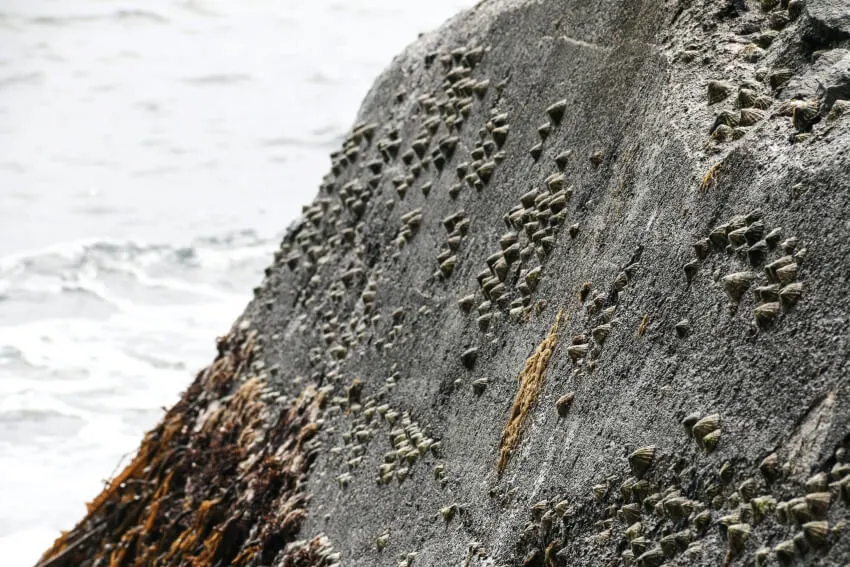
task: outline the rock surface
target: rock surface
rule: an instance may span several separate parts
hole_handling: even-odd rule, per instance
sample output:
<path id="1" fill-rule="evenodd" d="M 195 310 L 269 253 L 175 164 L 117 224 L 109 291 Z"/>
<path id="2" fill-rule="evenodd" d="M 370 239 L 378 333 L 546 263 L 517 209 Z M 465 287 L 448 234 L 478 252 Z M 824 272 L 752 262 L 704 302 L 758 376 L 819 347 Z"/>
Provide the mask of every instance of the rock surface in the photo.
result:
<path id="1" fill-rule="evenodd" d="M 464 565 L 846 565 L 850 559 L 850 379 L 850 96 L 847 0 L 561 0 L 486 0 L 408 48 L 375 83 L 314 201 L 288 232 L 254 299 L 228 336 L 219 339 L 219 356 L 144 441 L 136 458 L 89 507 L 89 514 L 46 553 L 40 565 Z"/>

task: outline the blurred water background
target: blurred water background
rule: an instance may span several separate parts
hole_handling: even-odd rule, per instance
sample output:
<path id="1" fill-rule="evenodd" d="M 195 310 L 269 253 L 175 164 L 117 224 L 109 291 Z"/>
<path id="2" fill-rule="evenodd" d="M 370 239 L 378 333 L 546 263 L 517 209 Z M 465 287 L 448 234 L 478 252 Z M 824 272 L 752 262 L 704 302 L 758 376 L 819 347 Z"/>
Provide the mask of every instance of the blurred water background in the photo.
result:
<path id="1" fill-rule="evenodd" d="M 200 369 L 213 360 L 215 336 L 225 333 L 247 301 L 286 226 L 312 197 L 328 165 L 327 153 L 337 148 L 374 76 L 419 33 L 434 28 L 473 0 L 4 0 L 0 5 L 0 556 L 3 566 L 31 566 L 62 529 L 70 528 L 125 455 L 133 449 Z"/>

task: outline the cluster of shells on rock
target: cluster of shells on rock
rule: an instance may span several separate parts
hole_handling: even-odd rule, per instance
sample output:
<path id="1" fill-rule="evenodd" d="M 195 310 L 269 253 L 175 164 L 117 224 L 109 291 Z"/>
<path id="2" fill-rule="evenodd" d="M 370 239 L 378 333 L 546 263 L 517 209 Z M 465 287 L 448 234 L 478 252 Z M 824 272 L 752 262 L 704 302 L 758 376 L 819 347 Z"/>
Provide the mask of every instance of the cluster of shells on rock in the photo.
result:
<path id="1" fill-rule="evenodd" d="M 782 464 L 776 452 L 768 455 L 757 465 L 748 465 L 743 459 L 726 460 L 712 474 L 706 474 L 706 465 L 697 463 L 681 468 L 692 459 L 681 459 L 667 470 L 657 463 L 662 452 L 655 446 L 649 445 L 632 450 L 626 458 L 630 475 L 623 480 L 614 474 L 592 488 L 587 500 L 557 497 L 530 505 L 531 519 L 519 537 L 519 549 L 527 549 L 523 565 L 556 565 L 561 556 L 593 556 L 603 561 L 610 560 L 613 549 L 616 558 L 610 563 L 642 567 L 694 563 L 709 559 L 714 528 L 726 545 L 725 564 L 740 560 L 747 565 L 789 565 L 808 556 L 815 559 L 821 551 L 829 548 L 845 530 L 845 521 L 832 519 L 831 510 L 839 500 L 850 505 L 850 469 L 844 447 L 837 448 L 831 469 L 811 475 L 803 484 L 804 493 L 796 498 L 788 474 L 790 463 Z M 717 440 L 710 436 L 720 431 L 720 417 L 714 414 L 703 417 L 693 413 L 682 421 L 688 436 L 696 441 L 706 459 L 712 459 Z M 586 537 L 579 535 L 587 530 L 587 517 L 602 516 L 594 525 L 594 535 Z M 675 456 L 667 453 L 667 463 Z M 845 510 L 835 516 L 846 517 Z M 756 474 L 747 476 L 747 468 Z"/>
<path id="2" fill-rule="evenodd" d="M 287 265 L 303 291 L 298 302 L 308 310 L 299 319 L 300 329 L 309 332 L 318 327 L 307 322 L 310 317 L 320 322 L 322 340 L 328 345 L 322 361 L 316 351 L 309 354 L 317 377 L 329 373 L 371 334 L 376 335 L 383 320 L 380 313 L 373 314 L 381 268 L 374 268 L 366 274 L 364 224 L 370 217 L 391 213 L 398 203 L 410 200 L 411 189 L 430 171 L 438 177 L 461 143 L 458 134 L 478 101 L 482 101 L 489 89 L 489 79 L 474 79 L 473 70 L 486 53 L 482 46 L 464 46 L 445 54 L 433 53 L 426 56 L 425 65 L 430 68 L 438 58 L 443 70 L 441 87 L 432 94 L 424 94 L 409 103 L 406 91 L 402 88 L 394 94 L 394 103 L 404 108 L 405 120 L 383 123 L 359 122 L 345 138 L 341 149 L 331 153 L 331 170 L 323 179 L 319 196 L 312 205 L 304 208 L 302 217 L 288 233 L 275 256 L 275 265 Z M 476 152 L 485 151 L 490 158 L 481 168 L 481 179 L 487 180 L 493 162 L 504 158 L 495 151 L 508 134 L 502 113 L 492 113 L 492 119 L 487 121 L 489 142 L 482 142 Z M 388 259 L 396 259 L 420 229 L 426 217 L 423 207 L 416 207 L 400 215 L 401 227 L 394 240 L 395 250 L 387 250 Z M 447 278 L 457 261 L 458 237 L 466 233 L 470 224 L 467 218 L 448 239 L 445 245 L 453 253 L 441 255 L 438 278 Z M 399 324 L 394 321 L 390 330 L 370 343 L 379 351 L 392 348 L 399 334 Z M 353 266 L 344 276 L 346 282 L 328 281 L 326 266 L 332 266 L 336 258 Z M 360 305 L 346 315 L 339 312 L 353 288 L 362 289 Z M 423 199 L 429 198 L 433 180 L 425 179 L 418 186 Z M 276 300 L 270 297 L 266 302 L 269 309 L 275 308 Z M 268 287 L 265 281 L 257 293 Z M 364 290 L 361 281 L 369 281 Z"/>
<path id="3" fill-rule="evenodd" d="M 351 428 L 341 432 L 342 446 L 333 447 L 328 451 L 333 458 L 340 458 L 345 470 L 335 478 L 343 490 L 348 488 L 366 457 L 372 443 L 382 429 L 386 429 L 391 450 L 385 453 L 377 471 L 376 482 L 380 485 L 386 485 L 395 480 L 400 484 L 413 474 L 417 463 L 429 461 L 433 464 L 434 478 L 443 484 L 447 483 L 445 466 L 440 462 L 442 443 L 427 434 L 427 430 L 409 416 L 408 412 L 395 409 L 384 401 L 385 396 L 369 397 L 361 402 L 362 383 L 355 379 L 347 389 L 347 396 L 337 396 L 330 399 L 329 406 L 325 413 L 326 420 L 337 416 L 347 416 Z M 387 381 L 387 389 L 391 390 L 401 376 L 397 370 Z M 336 428 L 326 428 L 327 433 L 336 432 Z"/>
<path id="4" fill-rule="evenodd" d="M 576 373 L 591 372 L 596 368 L 598 360 L 610 335 L 620 323 L 617 312 L 622 295 L 636 276 L 640 268 L 640 257 L 643 249 L 638 248 L 632 257 L 622 269 L 617 272 L 609 286 L 602 289 L 595 288 L 591 282 L 584 282 L 578 291 L 578 298 L 584 308 L 587 325 L 585 331 L 573 335 L 570 345 L 566 347 L 566 351 L 574 365 Z"/>
<path id="5" fill-rule="evenodd" d="M 544 180 L 542 189 L 531 189 L 520 197 L 519 202 L 504 215 L 503 219 L 509 230 L 499 238 L 500 250 L 490 255 L 486 260 L 487 268 L 476 276 L 484 301 L 477 305 L 477 323 L 480 330 L 486 333 L 505 311 L 511 321 L 524 321 L 533 310 L 532 296 L 539 284 L 543 273 L 542 263 L 554 248 L 558 232 L 566 219 L 568 203 L 572 197 L 573 189 L 565 185 L 564 171 L 570 152 L 564 152 L 555 159 L 557 170 Z M 550 121 L 545 128 L 541 127 L 540 134 L 543 139 L 548 136 L 552 128 L 560 123 L 566 104 L 557 103 L 549 111 Z M 458 304 L 462 311 L 469 314 L 475 302 L 475 293 L 459 298 Z M 492 125 L 498 128 L 498 119 L 508 120 L 506 115 L 492 119 Z M 468 165 L 462 163 L 458 174 Z"/>
<path id="6" fill-rule="evenodd" d="M 731 306 L 736 307 L 748 291 L 752 290 L 757 304 L 753 311 L 754 320 L 760 328 L 767 328 L 773 325 L 781 313 L 791 310 L 801 298 L 804 284 L 797 281 L 801 266 L 807 254 L 806 248 L 801 247 L 797 237 L 784 238 L 783 228 L 766 228 L 761 210 L 754 210 L 747 214 L 734 216 L 724 223 L 713 228 L 708 236 L 697 241 L 693 245 L 696 258 L 684 265 L 685 276 L 689 285 L 693 283 L 702 264 L 710 259 L 712 254 L 723 252 L 735 263 L 745 268 L 720 277 L 718 282 L 730 301 Z"/>
<path id="7" fill-rule="evenodd" d="M 750 128 L 767 117 L 767 111 L 773 103 L 773 98 L 769 95 L 762 93 L 762 85 L 756 81 L 745 80 L 739 86 L 731 108 L 722 109 L 716 115 L 710 130 L 710 136 L 713 141 L 726 142 L 739 139 L 746 135 Z M 715 105 L 731 96 L 735 89 L 731 84 L 725 81 L 710 81 L 708 85 L 708 98 L 709 104 Z"/>
<path id="8" fill-rule="evenodd" d="M 447 238 L 443 245 L 440 253 L 437 258 L 438 266 L 438 270 L 434 273 L 435 278 L 442 280 L 450 278 L 458 261 L 457 252 L 463 240 L 469 232 L 470 220 L 464 210 L 460 209 L 444 218 L 442 224 L 447 233 Z"/>
<path id="9" fill-rule="evenodd" d="M 721 107 L 715 113 L 709 132 L 709 148 L 714 151 L 722 151 L 722 144 L 743 138 L 757 124 L 770 117 L 771 107 L 784 95 L 783 88 L 794 75 L 794 70 L 786 67 L 770 67 L 762 65 L 762 60 L 772 60 L 771 47 L 787 25 L 797 19 L 802 12 L 805 0 L 761 0 L 760 5 L 761 10 L 744 10 L 729 4 L 730 15 L 739 18 L 746 13 L 745 21 L 736 26 L 730 26 L 727 33 L 741 36 L 733 42 L 743 47 L 731 51 L 737 60 L 724 69 L 728 72 L 735 69 L 737 77 L 710 80 L 707 85 L 707 103 L 713 107 Z M 792 98 L 779 105 L 778 115 L 790 117 L 797 132 L 792 138 L 796 142 L 808 137 L 814 123 L 820 120 L 820 105 L 817 100 L 797 99 L 797 93 L 791 92 Z M 699 56 L 700 42 L 693 41 L 677 56 L 680 61 L 691 62 Z"/>

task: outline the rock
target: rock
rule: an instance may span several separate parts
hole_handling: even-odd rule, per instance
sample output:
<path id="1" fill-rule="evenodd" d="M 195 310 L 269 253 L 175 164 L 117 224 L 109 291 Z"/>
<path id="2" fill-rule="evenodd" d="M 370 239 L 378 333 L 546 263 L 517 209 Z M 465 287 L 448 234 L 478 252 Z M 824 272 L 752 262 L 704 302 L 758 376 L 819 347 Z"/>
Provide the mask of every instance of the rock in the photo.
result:
<path id="1" fill-rule="evenodd" d="M 820 54 L 811 65 L 800 73 L 795 74 L 782 86 L 783 94 L 790 98 L 801 99 L 818 99 L 827 111 L 839 99 L 850 100 L 850 50 L 846 49 L 836 48 Z"/>
<path id="2" fill-rule="evenodd" d="M 808 42 L 817 46 L 825 46 L 846 40 L 850 37 L 850 2 L 846 0 L 806 0 L 802 11 L 805 19 L 803 34 L 803 39 Z"/>
<path id="3" fill-rule="evenodd" d="M 836 49 L 821 57 L 831 65 L 821 73 L 822 77 L 819 90 L 822 112 L 828 112 L 838 100 L 850 101 L 850 51 Z"/>
<path id="4" fill-rule="evenodd" d="M 744 27 L 766 31 L 784 3 L 724 2 L 487 0 L 412 44 L 377 78 L 303 218 L 290 226 L 263 282 L 233 328 L 217 341 L 218 355 L 142 442 L 136 456 L 89 505 L 84 517 L 46 552 L 40 567 L 114 565 L 278 566 L 467 565 L 471 567 L 523 564 L 587 567 L 633 561 L 656 565 L 684 548 L 677 564 L 710 567 L 726 559 L 744 565 L 762 545 L 801 565 L 850 563 L 848 547 L 818 522 L 837 522 L 848 493 L 845 471 L 850 403 L 847 358 L 850 303 L 846 280 L 850 213 L 846 45 L 846 2 L 814 1 L 763 49 L 731 38 Z M 756 518 L 725 485 L 758 478 L 759 496 L 774 494 L 779 523 L 809 525 L 808 534 Z M 827 472 L 829 490 L 806 496 L 801 480 Z M 812 540 L 824 550 L 797 553 Z M 536 162 L 528 152 L 541 142 Z"/>

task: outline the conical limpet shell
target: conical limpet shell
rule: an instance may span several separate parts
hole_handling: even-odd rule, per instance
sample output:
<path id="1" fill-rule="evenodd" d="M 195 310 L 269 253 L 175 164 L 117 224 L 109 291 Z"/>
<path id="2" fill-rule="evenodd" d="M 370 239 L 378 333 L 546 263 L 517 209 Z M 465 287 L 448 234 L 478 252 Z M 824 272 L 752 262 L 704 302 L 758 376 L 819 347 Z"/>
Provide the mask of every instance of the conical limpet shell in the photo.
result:
<path id="1" fill-rule="evenodd" d="M 492 130 L 491 135 L 493 139 L 497 146 L 501 148 L 505 142 L 509 133 L 509 126 L 502 126 Z"/>
<path id="2" fill-rule="evenodd" d="M 665 557 L 664 553 L 661 547 L 656 547 L 640 555 L 637 559 L 638 564 L 647 567 L 659 567 L 664 563 Z"/>
<path id="3" fill-rule="evenodd" d="M 639 536 L 632 539 L 629 543 L 631 549 L 635 555 L 640 555 L 644 553 L 648 550 L 651 543 L 647 538 L 642 536 Z"/>
<path id="4" fill-rule="evenodd" d="M 765 229 L 763 222 L 761 220 L 757 220 L 746 227 L 744 234 L 747 243 L 751 245 L 761 240 L 764 235 Z"/>
<path id="5" fill-rule="evenodd" d="M 814 492 L 806 495 L 805 502 L 816 518 L 817 517 L 824 517 L 828 511 L 832 500 L 831 492 Z"/>
<path id="6" fill-rule="evenodd" d="M 708 237 L 711 243 L 717 248 L 722 250 L 726 246 L 728 242 L 727 231 L 728 226 L 726 224 L 713 228 Z"/>
<path id="7" fill-rule="evenodd" d="M 560 124 L 565 112 L 568 103 L 566 99 L 562 99 L 550 105 L 546 110 L 546 111 L 553 124 Z"/>
<path id="8" fill-rule="evenodd" d="M 566 417 L 573 402 L 574 398 L 574 392 L 569 392 L 559 398 L 556 402 L 556 409 L 560 417 Z"/>
<path id="9" fill-rule="evenodd" d="M 489 382 L 488 378 L 481 378 L 472 382 L 472 387 L 475 394 L 479 396 L 483 394 Z"/>
<path id="10" fill-rule="evenodd" d="M 727 539 L 729 543 L 730 549 L 733 555 L 740 553 L 745 547 L 751 531 L 751 526 L 745 523 L 730 525 L 727 530 Z"/>
<path id="11" fill-rule="evenodd" d="M 761 302 L 774 302 L 779 300 L 779 292 L 780 288 L 779 284 L 772 284 L 764 286 L 758 286 L 753 290 L 757 300 Z"/>
<path id="12" fill-rule="evenodd" d="M 695 424 L 699 422 L 701 417 L 699 413 L 692 413 L 685 417 L 681 422 L 686 432 L 689 436 L 693 436 L 693 428 Z"/>
<path id="13" fill-rule="evenodd" d="M 768 247 L 766 242 L 763 240 L 749 246 L 747 250 L 747 258 L 751 266 L 755 267 L 761 264 L 765 259 L 768 253 Z"/>
<path id="14" fill-rule="evenodd" d="M 692 282 L 699 268 L 699 263 L 697 260 L 693 260 L 684 265 L 683 269 L 688 283 Z"/>
<path id="15" fill-rule="evenodd" d="M 753 108 L 742 108 L 740 114 L 740 125 L 745 127 L 754 125 L 761 121 L 766 117 L 766 113 L 764 111 Z"/>
<path id="16" fill-rule="evenodd" d="M 768 483 L 771 483 L 778 479 L 781 472 L 777 455 L 773 452 L 762 460 L 759 466 L 760 471 Z"/>
<path id="17" fill-rule="evenodd" d="M 771 303 L 766 303 L 759 306 L 754 309 L 754 315 L 757 325 L 762 328 L 770 327 L 778 316 L 781 311 L 779 302 L 769 302 Z"/>
<path id="18" fill-rule="evenodd" d="M 555 163 L 559 170 L 563 171 L 565 168 L 571 155 L 571 150 L 567 150 L 562 152 L 555 157 Z"/>
<path id="19" fill-rule="evenodd" d="M 638 449 L 629 455 L 628 460 L 632 471 L 635 476 L 640 478 L 649 468 L 652 464 L 655 456 L 656 450 L 656 446 L 646 446 Z"/>
<path id="20" fill-rule="evenodd" d="M 729 242 L 734 246 L 738 246 L 742 245 L 746 243 L 746 239 L 745 235 L 747 228 L 743 227 L 735 230 L 730 231 L 727 235 Z"/>
<path id="21" fill-rule="evenodd" d="M 720 414 L 712 414 L 701 419 L 694 424 L 692 428 L 692 432 L 698 443 L 701 443 L 704 437 L 709 433 L 720 428 Z"/>
<path id="22" fill-rule="evenodd" d="M 458 506 L 455 504 L 440 509 L 440 513 L 446 523 L 451 522 L 458 510 Z"/>
<path id="23" fill-rule="evenodd" d="M 563 189 L 564 181 L 564 175 L 559 173 L 550 175 L 545 181 L 545 183 L 550 193 L 555 193 Z"/>
<path id="24" fill-rule="evenodd" d="M 525 282 L 528 286 L 531 291 L 533 291 L 536 289 L 541 277 L 542 273 L 542 268 L 538 266 L 527 273 L 525 277 Z"/>
<path id="25" fill-rule="evenodd" d="M 716 448 L 719 442 L 721 435 L 721 429 L 717 429 L 705 435 L 702 440 L 702 444 L 707 454 L 713 452 Z"/>
<path id="26" fill-rule="evenodd" d="M 459 299 L 457 303 L 462 312 L 469 313 L 474 303 L 475 298 L 474 294 L 470 294 Z"/>
<path id="27" fill-rule="evenodd" d="M 815 99 L 810 101 L 801 101 L 801 104 L 794 106 L 792 113 L 792 122 L 795 128 L 800 132 L 806 132 L 811 130 L 812 125 L 818 117 L 820 109 L 820 103 Z"/>
<path id="28" fill-rule="evenodd" d="M 774 551 L 781 564 L 788 565 L 793 561 L 797 554 L 796 546 L 793 540 L 786 540 L 775 546 Z"/>
<path id="29" fill-rule="evenodd" d="M 775 275 L 780 284 L 786 285 L 792 283 L 796 278 L 798 271 L 798 265 L 793 262 L 775 270 Z"/>
<path id="30" fill-rule="evenodd" d="M 827 544 L 830 532 L 829 523 L 826 521 L 812 521 L 802 525 L 804 535 L 808 543 L 813 547 L 818 548 L 823 547 Z"/>
<path id="31" fill-rule="evenodd" d="M 779 300 L 783 307 L 789 308 L 795 305 L 799 300 L 802 294 L 803 287 L 803 283 L 791 283 L 782 288 L 779 292 Z"/>
<path id="32" fill-rule="evenodd" d="M 669 557 L 673 557 L 678 550 L 678 546 L 676 540 L 675 534 L 669 534 L 664 536 L 659 540 L 659 544 L 665 556 Z"/>
<path id="33" fill-rule="evenodd" d="M 574 363 L 580 359 L 585 358 L 590 348 L 585 344 L 580 344 L 578 345 L 573 345 L 567 348 L 567 352 L 570 357 Z"/>
<path id="34" fill-rule="evenodd" d="M 602 484 L 597 484 L 592 487 L 591 491 L 595 499 L 598 501 L 602 501 L 607 493 L 607 486 Z"/>
<path id="35" fill-rule="evenodd" d="M 695 516 L 692 522 L 693 526 L 700 532 L 704 532 L 706 528 L 707 529 L 711 522 L 711 511 L 705 510 Z"/>
<path id="36" fill-rule="evenodd" d="M 592 334 L 595 341 L 600 344 L 604 344 L 611 331 L 611 324 L 604 324 L 596 327 L 592 330 Z"/>
<path id="37" fill-rule="evenodd" d="M 755 279 L 755 274 L 748 272 L 737 272 L 723 277 L 720 281 L 727 295 L 735 302 L 739 301 Z"/>
<path id="38" fill-rule="evenodd" d="M 698 259 L 702 260 L 706 258 L 710 251 L 710 242 L 708 238 L 703 238 L 692 245 L 694 249 L 696 255 Z"/>
<path id="39" fill-rule="evenodd" d="M 472 369 L 474 366 L 477 359 L 478 353 L 478 349 L 473 347 L 468 349 L 461 354 L 461 360 L 464 366 L 468 369 Z"/>
<path id="40" fill-rule="evenodd" d="M 776 499 L 769 495 L 754 498 L 751 500 L 751 504 L 753 513 L 753 519 L 754 523 L 759 523 L 776 509 Z"/>
<path id="41" fill-rule="evenodd" d="M 747 479 L 739 485 L 737 491 L 741 498 L 743 502 L 747 503 L 751 501 L 755 496 L 758 489 L 758 485 L 754 479 Z"/>
<path id="42" fill-rule="evenodd" d="M 787 255 L 776 260 L 765 266 L 765 273 L 767 276 L 769 281 L 774 282 L 778 282 L 777 270 L 794 263 L 794 257 Z"/>
<path id="43" fill-rule="evenodd" d="M 494 273 L 500 281 L 505 281 L 508 272 L 509 266 L 508 262 L 504 257 L 500 255 L 500 257 L 494 264 L 492 269 Z"/>
<path id="44" fill-rule="evenodd" d="M 827 492 L 829 480 L 827 474 L 822 472 L 812 476 L 807 479 L 805 484 L 807 493 L 820 492 Z"/>
<path id="45" fill-rule="evenodd" d="M 709 104 L 714 104 L 723 100 L 729 96 L 733 88 L 731 84 L 725 81 L 712 80 L 708 84 L 708 100 Z"/>
<path id="46" fill-rule="evenodd" d="M 633 525 L 641 519 L 641 507 L 637 504 L 625 504 L 618 512 L 619 516 L 625 524 Z"/>
<path id="47" fill-rule="evenodd" d="M 450 277 L 457 263 L 457 256 L 451 256 L 440 264 L 440 271 L 445 278 Z"/>

